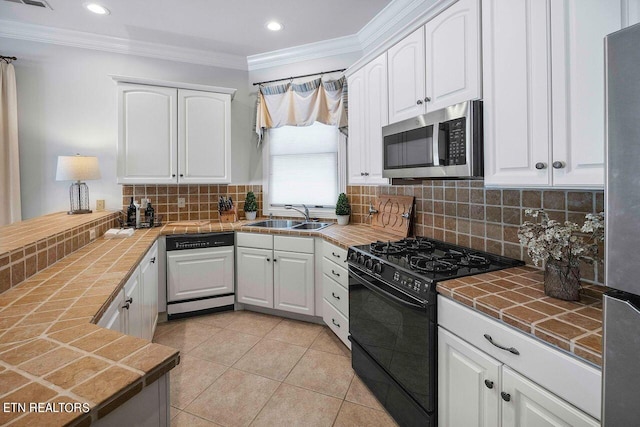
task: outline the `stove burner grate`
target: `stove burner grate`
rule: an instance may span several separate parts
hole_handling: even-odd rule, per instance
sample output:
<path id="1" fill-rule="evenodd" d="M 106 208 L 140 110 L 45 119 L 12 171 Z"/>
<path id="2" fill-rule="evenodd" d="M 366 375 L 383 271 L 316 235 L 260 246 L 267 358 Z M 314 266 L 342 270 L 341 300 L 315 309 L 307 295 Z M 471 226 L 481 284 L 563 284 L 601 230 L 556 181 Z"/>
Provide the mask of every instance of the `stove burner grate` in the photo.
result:
<path id="1" fill-rule="evenodd" d="M 449 260 L 437 259 L 437 257 L 426 255 L 412 256 L 409 261 L 411 269 L 424 273 L 441 273 L 439 274 L 453 273 L 457 271 L 459 267 L 455 264 L 455 260 Z"/>
<path id="2" fill-rule="evenodd" d="M 384 242 L 378 241 L 370 244 L 370 250 L 373 254 L 380 255 L 397 255 L 401 254 L 405 252 L 405 248 L 398 242 Z"/>

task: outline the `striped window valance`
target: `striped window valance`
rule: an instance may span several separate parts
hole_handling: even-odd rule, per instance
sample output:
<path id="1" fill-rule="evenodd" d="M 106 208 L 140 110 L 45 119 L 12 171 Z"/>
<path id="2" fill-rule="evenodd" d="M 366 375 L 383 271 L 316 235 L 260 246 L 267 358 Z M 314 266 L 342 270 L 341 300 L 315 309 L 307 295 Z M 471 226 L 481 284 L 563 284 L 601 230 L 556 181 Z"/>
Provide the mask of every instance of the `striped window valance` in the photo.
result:
<path id="1" fill-rule="evenodd" d="M 336 126 L 346 133 L 347 125 L 347 106 L 348 94 L 346 78 L 342 77 L 338 79 L 324 81 L 320 78 L 301 83 L 289 83 L 264 86 L 260 86 L 257 99 L 256 130 L 258 137 L 258 144 L 260 144 L 265 129 L 287 126 L 309 126 L 316 122 Z"/>

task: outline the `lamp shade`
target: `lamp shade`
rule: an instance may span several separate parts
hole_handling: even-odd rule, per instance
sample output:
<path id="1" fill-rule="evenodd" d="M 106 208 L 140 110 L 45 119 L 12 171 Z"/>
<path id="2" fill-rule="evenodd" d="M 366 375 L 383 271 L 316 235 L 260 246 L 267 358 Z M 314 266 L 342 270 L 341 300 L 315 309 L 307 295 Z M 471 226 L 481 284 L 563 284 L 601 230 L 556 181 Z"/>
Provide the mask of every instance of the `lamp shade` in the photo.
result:
<path id="1" fill-rule="evenodd" d="M 101 179 L 97 156 L 83 156 L 77 155 L 75 156 L 58 156 L 56 176 L 56 181 L 79 181 Z"/>

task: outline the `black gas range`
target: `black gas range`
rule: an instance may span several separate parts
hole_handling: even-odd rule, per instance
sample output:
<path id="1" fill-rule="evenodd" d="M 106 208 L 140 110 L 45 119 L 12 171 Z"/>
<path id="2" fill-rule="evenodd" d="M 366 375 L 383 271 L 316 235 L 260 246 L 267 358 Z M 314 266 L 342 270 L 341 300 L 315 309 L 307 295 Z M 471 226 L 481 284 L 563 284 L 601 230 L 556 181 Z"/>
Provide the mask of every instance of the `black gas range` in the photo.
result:
<path id="1" fill-rule="evenodd" d="M 352 347 L 352 365 L 355 371 L 401 426 L 436 426 L 436 383 L 437 329 L 436 306 L 436 282 L 523 265 L 522 261 L 491 254 L 427 238 L 417 237 L 391 242 L 382 242 L 350 247 L 348 251 L 349 285 L 349 328 Z"/>

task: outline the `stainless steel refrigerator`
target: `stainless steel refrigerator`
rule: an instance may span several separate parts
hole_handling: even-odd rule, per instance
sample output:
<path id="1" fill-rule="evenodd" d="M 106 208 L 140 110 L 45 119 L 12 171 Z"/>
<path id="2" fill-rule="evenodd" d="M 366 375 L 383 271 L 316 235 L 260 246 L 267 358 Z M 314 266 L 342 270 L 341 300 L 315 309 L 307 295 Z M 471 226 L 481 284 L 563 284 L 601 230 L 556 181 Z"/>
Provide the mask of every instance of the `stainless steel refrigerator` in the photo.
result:
<path id="1" fill-rule="evenodd" d="M 605 40 L 606 64 L 606 100 L 607 106 L 606 157 L 607 168 L 605 192 L 606 209 L 605 272 L 605 284 L 614 290 L 606 294 L 604 300 L 604 319 L 603 410 L 602 425 L 609 427 L 640 425 L 640 24 L 608 35 Z"/>

